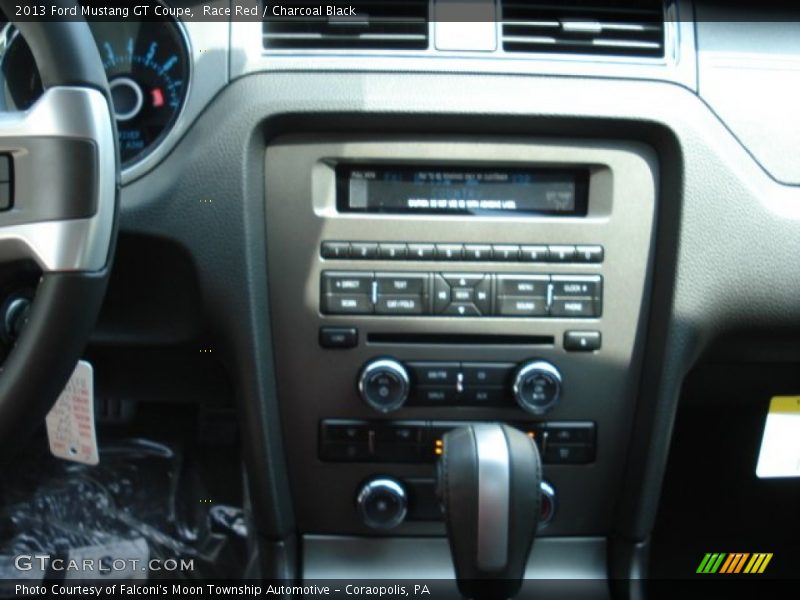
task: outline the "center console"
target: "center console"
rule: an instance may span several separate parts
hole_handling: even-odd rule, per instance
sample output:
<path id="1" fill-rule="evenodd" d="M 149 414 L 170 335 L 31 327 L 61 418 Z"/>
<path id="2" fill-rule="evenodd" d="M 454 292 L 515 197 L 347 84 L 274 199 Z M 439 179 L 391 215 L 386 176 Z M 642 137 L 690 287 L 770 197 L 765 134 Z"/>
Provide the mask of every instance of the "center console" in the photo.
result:
<path id="1" fill-rule="evenodd" d="M 617 141 L 473 137 L 319 136 L 285 136 L 271 141 L 266 152 L 267 230 L 270 300 L 278 395 L 294 506 L 299 530 L 305 534 L 443 535 L 445 530 L 435 491 L 435 465 L 445 433 L 466 423 L 501 422 L 519 429 L 537 441 L 544 465 L 540 535 L 592 536 L 608 533 L 627 455 L 647 306 L 658 171 L 654 153 L 644 145 Z"/>

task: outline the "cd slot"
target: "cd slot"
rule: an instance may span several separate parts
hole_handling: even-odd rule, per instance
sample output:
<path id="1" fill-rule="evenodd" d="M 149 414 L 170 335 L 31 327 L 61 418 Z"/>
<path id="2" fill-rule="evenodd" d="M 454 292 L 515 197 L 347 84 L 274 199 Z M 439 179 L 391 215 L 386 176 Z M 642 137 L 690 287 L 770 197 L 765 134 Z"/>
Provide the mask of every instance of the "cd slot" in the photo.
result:
<path id="1" fill-rule="evenodd" d="M 367 338 L 367 344 L 414 345 L 473 345 L 484 346 L 488 345 L 503 346 L 552 346 L 556 343 L 554 336 L 540 335 L 466 334 L 403 333 L 368 333 Z"/>

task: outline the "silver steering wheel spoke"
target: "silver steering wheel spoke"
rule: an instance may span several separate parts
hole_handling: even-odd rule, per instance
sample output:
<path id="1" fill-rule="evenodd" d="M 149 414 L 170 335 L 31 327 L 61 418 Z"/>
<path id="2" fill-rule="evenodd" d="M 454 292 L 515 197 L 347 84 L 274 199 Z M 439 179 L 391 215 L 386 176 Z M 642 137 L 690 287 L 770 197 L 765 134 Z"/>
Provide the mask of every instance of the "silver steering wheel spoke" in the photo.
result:
<path id="1" fill-rule="evenodd" d="M 45 272 L 88 272 L 101 270 L 107 263 L 114 225 L 116 182 L 116 158 L 110 149 L 115 148 L 114 130 L 107 100 L 100 91 L 81 87 L 53 87 L 46 91 L 32 107 L 25 111 L 0 113 L 0 160 L 10 156 L 11 167 L 10 184 L 11 207 L 0 209 L 0 262 L 31 259 Z"/>

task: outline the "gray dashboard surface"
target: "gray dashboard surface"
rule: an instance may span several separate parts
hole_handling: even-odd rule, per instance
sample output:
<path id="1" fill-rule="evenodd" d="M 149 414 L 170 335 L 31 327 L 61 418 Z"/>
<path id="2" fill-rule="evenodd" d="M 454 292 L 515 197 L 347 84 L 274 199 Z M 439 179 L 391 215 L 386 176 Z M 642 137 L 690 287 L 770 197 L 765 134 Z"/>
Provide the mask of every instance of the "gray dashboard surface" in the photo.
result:
<path id="1" fill-rule="evenodd" d="M 800 120 L 797 115 L 800 98 L 800 24 L 795 13 L 794 20 L 748 21 L 746 12 L 732 13 L 726 10 L 714 10 L 699 4 L 697 11 L 698 92 L 766 170 L 778 181 L 800 186 Z"/>
<path id="2" fill-rule="evenodd" d="M 264 218 L 264 149 L 268 140 L 280 134 L 305 131 L 398 132 L 602 137 L 645 141 L 660 153 L 662 172 L 650 332 L 636 418 L 636 432 L 628 460 L 625 497 L 618 510 L 617 535 L 634 539 L 646 538 L 652 527 L 681 379 L 704 346 L 720 332 L 744 326 L 779 327 L 800 321 L 800 285 L 796 258 L 800 250 L 800 191 L 771 179 L 697 95 L 682 86 L 659 82 L 543 77 L 352 73 L 264 73 L 238 78 L 213 101 L 178 146 L 150 175 L 124 188 L 121 229 L 172 238 L 189 250 L 196 261 L 204 305 L 219 348 L 235 378 L 258 528 L 267 538 L 280 539 L 292 533 L 292 519 L 281 439 L 293 432 L 281 431 L 272 365 L 277 348 L 271 344 Z"/>

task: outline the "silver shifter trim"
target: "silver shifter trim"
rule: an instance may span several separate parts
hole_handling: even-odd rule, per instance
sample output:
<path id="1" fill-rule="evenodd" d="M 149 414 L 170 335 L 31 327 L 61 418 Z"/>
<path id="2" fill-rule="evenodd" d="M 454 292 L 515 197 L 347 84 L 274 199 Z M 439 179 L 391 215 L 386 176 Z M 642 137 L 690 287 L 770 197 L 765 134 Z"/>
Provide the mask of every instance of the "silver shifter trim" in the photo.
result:
<path id="1" fill-rule="evenodd" d="M 503 570 L 507 565 L 508 548 L 510 497 L 510 458 L 507 440 L 501 426 L 496 424 L 478 424 L 473 426 L 475 438 L 478 463 L 478 517 L 477 540 L 477 565 L 480 570 L 487 571 Z"/>

